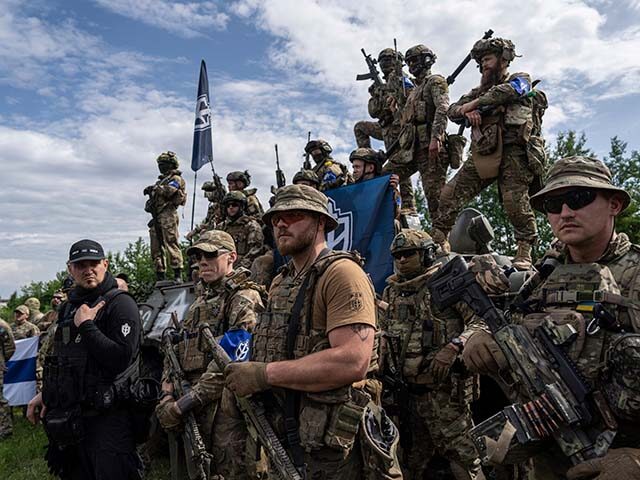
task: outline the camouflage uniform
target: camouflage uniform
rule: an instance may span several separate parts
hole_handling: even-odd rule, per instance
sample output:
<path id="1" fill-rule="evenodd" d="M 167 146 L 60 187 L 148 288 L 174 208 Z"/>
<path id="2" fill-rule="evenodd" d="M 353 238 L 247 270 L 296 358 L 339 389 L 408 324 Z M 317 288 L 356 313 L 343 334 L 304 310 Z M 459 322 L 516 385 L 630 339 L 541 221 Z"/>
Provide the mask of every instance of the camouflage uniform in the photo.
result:
<path id="1" fill-rule="evenodd" d="M 347 168 L 344 164 L 337 162 L 331 157 L 332 147 L 325 140 L 319 139 L 317 140 L 311 140 L 305 147 L 305 152 L 310 155 L 312 151 L 319 149 L 322 153 L 318 158 L 314 158 L 316 164 L 313 168 L 314 173 L 318 176 L 320 183 L 319 191 L 324 191 L 353 183 L 353 180 Z"/>
<path id="2" fill-rule="evenodd" d="M 223 201 L 223 206 L 230 202 L 236 202 L 242 205 L 238 214 L 235 218 L 228 218 L 215 228 L 227 232 L 234 240 L 236 246 L 238 257 L 233 267 L 242 267 L 249 269 L 256 258 L 265 253 L 264 250 L 264 237 L 261 226 L 255 219 L 244 214 L 244 210 L 246 207 L 246 198 L 242 192 L 236 191 L 227 193 Z"/>
<path id="3" fill-rule="evenodd" d="M 151 194 L 144 209 L 153 214 L 154 218 L 148 223 L 151 246 L 151 252 L 156 271 L 162 279 L 166 270 L 165 261 L 165 254 L 169 255 L 169 262 L 175 277 L 179 278 L 183 262 L 182 254 L 179 243 L 179 219 L 177 208 L 186 204 L 186 185 L 178 168 L 178 160 L 173 152 L 167 152 L 160 155 L 157 159 L 161 172 L 156 183 L 145 189 L 145 194 Z M 155 225 L 156 221 L 163 239 L 158 238 Z"/>
<path id="4" fill-rule="evenodd" d="M 6 363 L 11 357 L 15 351 L 15 344 L 13 335 L 10 325 L 0 318 L 0 340 L 1 344 L 0 353 L 0 440 L 12 434 L 12 423 L 11 408 L 3 395 L 3 383 Z"/>
<path id="5" fill-rule="evenodd" d="M 222 392 L 223 376 L 209 356 L 200 350 L 199 339 L 201 325 L 208 325 L 216 338 L 229 330 L 240 329 L 251 331 L 256 323 L 257 314 L 264 309 L 262 297 L 265 293 L 263 289 L 249 280 L 249 272 L 241 268 L 232 272 L 217 282 L 210 284 L 202 284 L 202 290 L 190 307 L 182 325 L 185 332 L 184 339 L 174 347 L 177 356 L 185 373 L 186 379 L 192 386 L 188 399 L 177 399 L 182 411 L 193 410 L 208 451 L 213 453 L 215 466 L 212 470 L 225 478 L 248 479 L 246 461 L 239 453 L 245 450 L 246 430 L 243 420 L 227 416 L 219 408 Z M 212 251 L 221 250 L 234 251 L 234 245 L 230 236 L 218 231 L 211 231 L 203 234 L 199 239 L 188 251 L 189 256 L 196 250 Z M 165 368 L 163 374 L 163 382 L 169 382 L 169 363 L 165 358 Z"/>
<path id="6" fill-rule="evenodd" d="M 449 233 L 459 212 L 486 187 L 497 181 L 505 212 L 514 228 L 514 235 L 520 248 L 513 265 L 519 267 L 518 260 L 528 258 L 528 264 L 522 263 L 522 269 L 529 267 L 531 262 L 530 250 L 537 237 L 537 231 L 534 214 L 529 203 L 529 191 L 535 180 L 542 175 L 545 163 L 544 142 L 541 136 L 541 117 L 546 107 L 546 100 L 541 92 L 536 102 L 528 95 L 531 90 L 531 77 L 526 73 L 520 72 L 513 74 L 505 73 L 501 81 L 487 90 L 478 86 L 450 106 L 448 113 L 450 120 L 461 121 L 460 106 L 477 99 L 479 110 L 493 108 L 492 113 L 484 114 L 480 128 L 472 128 L 471 139 L 472 158 L 466 161 L 454 177 L 442 190 L 439 215 L 433 224 L 443 237 Z M 480 40 L 474 47 L 472 54 L 478 62 L 484 54 L 498 50 L 509 60 L 515 56 L 513 44 L 506 39 Z M 543 108 L 534 110 L 534 106 L 539 104 L 538 100 L 544 103 Z M 487 46 L 486 42 L 503 42 L 492 43 Z"/>
<path id="7" fill-rule="evenodd" d="M 247 188 L 251 183 L 251 176 L 247 170 L 243 171 L 238 171 L 230 172 L 227 176 L 227 181 L 238 181 L 242 182 L 244 186 L 242 190 L 240 190 L 245 196 L 247 200 L 247 205 L 245 210 L 245 214 L 255 219 L 260 223 L 264 210 L 256 194 L 257 189 L 253 188 Z M 229 187 L 229 191 L 233 191 L 233 189 Z"/>
<path id="8" fill-rule="evenodd" d="M 404 479 L 423 480 L 429 461 L 437 453 L 450 461 L 456 479 L 476 479 L 480 471 L 480 460 L 468 433 L 473 424 L 471 416 L 470 404 L 477 391 L 477 377 L 463 370 L 451 371 L 441 380 L 437 381 L 430 371 L 435 357 L 453 339 L 465 339 L 483 326 L 483 322 L 464 307 L 440 311 L 430 303 L 430 295 L 425 282 L 440 269 L 439 265 L 431 267 L 423 267 L 417 275 L 404 276 L 397 273 L 389 277 L 382 298 L 389 305 L 381 325 L 389 346 L 385 351 L 385 364 L 393 365 L 407 384 L 408 396 L 404 405 L 398 405 L 398 399 L 394 399 L 388 409 L 400 409 L 400 435 L 404 458 Z M 419 255 L 433 255 L 436 246 L 426 233 L 405 229 L 395 237 L 391 250 L 395 253 L 414 250 L 428 251 Z M 423 265 L 430 261 L 420 260 Z"/>
<path id="9" fill-rule="evenodd" d="M 41 304 L 39 300 L 34 297 L 30 297 L 23 303 L 30 309 L 29 322 L 38 325 L 44 315 L 40 310 Z"/>
<path id="10" fill-rule="evenodd" d="M 449 162 L 447 151 L 445 147 L 447 120 L 446 114 L 449 103 L 448 86 L 444 77 L 431 73 L 430 68 L 436 58 L 435 54 L 422 44 L 407 50 L 405 57 L 407 61 L 418 56 L 422 59 L 422 68 L 416 72 L 416 86 L 409 95 L 405 104 L 400 113 L 400 123 L 402 130 L 399 136 L 399 152 L 390 156 L 384 171 L 398 174 L 401 180 L 409 179 L 416 171 L 420 172 L 421 179 L 428 205 L 430 218 L 433 222 L 438 213 L 440 192 L 446 180 L 446 175 Z M 429 144 L 435 140 L 439 141 L 441 146 L 437 161 L 429 161 Z M 402 197 L 403 208 L 414 208 L 414 199 Z"/>
<path id="11" fill-rule="evenodd" d="M 13 333 L 13 337 L 17 340 L 40 335 L 40 331 L 37 326 L 27 320 L 25 320 L 19 323 L 15 321 L 12 327 Z M 24 314 L 29 314 L 29 308 L 25 305 L 21 305 L 16 307 L 15 311 Z"/>

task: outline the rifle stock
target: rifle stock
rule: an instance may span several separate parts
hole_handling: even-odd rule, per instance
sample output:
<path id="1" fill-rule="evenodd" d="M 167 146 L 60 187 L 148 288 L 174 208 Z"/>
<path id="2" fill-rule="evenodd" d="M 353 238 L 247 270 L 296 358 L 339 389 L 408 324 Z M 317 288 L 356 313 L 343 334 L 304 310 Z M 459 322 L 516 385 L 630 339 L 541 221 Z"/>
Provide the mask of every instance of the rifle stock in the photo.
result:
<path id="1" fill-rule="evenodd" d="M 309 152 L 305 152 L 305 159 L 303 164 L 303 168 L 307 170 L 312 170 L 312 168 L 309 157 L 310 157 L 310 153 Z M 311 133 L 312 132 L 308 131 L 308 135 L 307 144 L 308 145 L 311 140 Z"/>

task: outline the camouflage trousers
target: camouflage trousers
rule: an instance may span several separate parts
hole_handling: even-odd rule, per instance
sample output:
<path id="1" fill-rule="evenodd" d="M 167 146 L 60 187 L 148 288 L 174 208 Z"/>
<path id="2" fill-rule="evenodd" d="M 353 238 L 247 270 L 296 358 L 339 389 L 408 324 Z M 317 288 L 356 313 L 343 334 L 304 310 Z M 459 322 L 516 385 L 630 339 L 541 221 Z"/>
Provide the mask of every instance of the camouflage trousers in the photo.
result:
<path id="1" fill-rule="evenodd" d="M 9 435 L 12 434 L 13 429 L 11 412 L 11 408 L 8 403 L 8 401 L 4 398 L 2 390 L 3 389 L 4 363 L 0 361 L 0 439 Z"/>
<path id="2" fill-rule="evenodd" d="M 460 402 L 452 397 L 450 383 L 448 387 L 423 394 L 409 394 L 409 415 L 411 419 L 411 425 L 401 427 L 401 435 L 407 432 L 411 433 L 410 450 L 402 453 L 405 460 L 403 472 L 405 480 L 422 480 L 427 470 L 427 464 L 436 453 L 449 460 L 453 473 L 462 472 L 456 474 L 456 478 L 483 479 L 480 460 L 469 435 L 469 430 L 473 426 L 469 402 Z"/>
<path id="3" fill-rule="evenodd" d="M 537 237 L 537 230 L 534 213 L 529 203 L 529 188 L 534 180 L 534 175 L 529 167 L 525 149 L 519 145 L 509 144 L 504 146 L 502 160 L 497 178 L 481 179 L 472 160 L 467 160 L 451 181 L 444 186 L 440 200 L 440 211 L 438 217 L 434 223 L 434 227 L 445 233 L 450 231 L 460 211 L 484 189 L 497 180 L 503 207 L 514 229 L 515 239 L 533 243 Z"/>
<path id="4" fill-rule="evenodd" d="M 428 147 L 422 147 L 417 140 L 411 159 L 406 163 L 396 161 L 400 158 L 406 158 L 412 152 L 402 151 L 396 156 L 393 156 L 387 163 L 383 169 L 383 173 L 396 173 L 400 178 L 400 190 L 402 199 L 403 209 L 411 209 L 415 212 L 415 204 L 412 191 L 409 199 L 408 192 L 404 191 L 402 187 L 403 182 L 410 178 L 417 170 L 420 174 L 421 180 L 428 208 L 430 218 L 432 225 L 439 214 L 439 206 L 441 191 L 445 184 L 449 160 L 446 150 L 441 151 L 436 161 L 433 162 L 428 159 Z"/>
<path id="5" fill-rule="evenodd" d="M 166 272 L 165 256 L 168 255 L 171 269 L 181 269 L 183 264 L 183 258 L 179 243 L 179 232 L 178 227 L 179 223 L 179 219 L 177 211 L 171 211 L 160 213 L 157 220 L 159 223 L 159 229 L 163 235 L 161 241 L 157 238 L 156 229 L 152 223 L 149 230 L 151 253 L 156 271 L 161 272 Z"/>

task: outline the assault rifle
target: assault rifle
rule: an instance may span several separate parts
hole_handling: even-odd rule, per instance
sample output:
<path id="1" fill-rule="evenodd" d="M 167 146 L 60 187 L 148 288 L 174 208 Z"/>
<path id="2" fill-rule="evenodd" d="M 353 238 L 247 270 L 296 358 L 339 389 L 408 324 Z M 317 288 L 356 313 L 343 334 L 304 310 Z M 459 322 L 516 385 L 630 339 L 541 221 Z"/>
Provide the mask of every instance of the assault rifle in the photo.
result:
<path id="1" fill-rule="evenodd" d="M 190 480 L 209 480 L 210 468 L 212 456 L 208 453 L 193 412 L 190 411 L 182 415 L 184 426 L 181 436 L 184 450 L 188 476 Z M 174 388 L 174 395 L 181 397 L 189 392 L 191 387 L 180 364 L 173 347 L 181 338 L 181 334 L 176 313 L 172 311 L 171 318 L 174 326 L 167 327 L 162 334 L 162 351 L 169 362 L 170 378 Z M 174 434 L 170 433 L 171 464 L 172 472 L 177 473 L 177 446 Z"/>
<path id="2" fill-rule="evenodd" d="M 303 168 L 307 170 L 312 170 L 312 168 L 309 157 L 310 157 L 310 153 L 305 151 L 305 159 L 303 164 Z M 308 135 L 307 146 L 311 139 L 311 133 L 312 132 L 308 131 Z"/>
<path id="3" fill-rule="evenodd" d="M 202 185 L 202 189 L 207 192 L 213 192 L 214 195 L 208 196 L 209 201 L 213 203 L 217 203 L 221 204 L 224 197 L 226 193 L 226 189 L 222 183 L 221 178 L 215 171 L 212 165 L 213 177 L 213 181 L 206 182 Z"/>
<path id="4" fill-rule="evenodd" d="M 256 442 L 264 448 L 271 464 L 271 472 L 278 480 L 302 480 L 306 477 L 304 472 L 300 472 L 292 462 L 265 415 L 265 409 L 262 403 L 254 398 L 242 397 L 236 397 L 240 409 L 243 414 L 249 433 Z M 208 325 L 204 325 L 201 329 L 202 338 L 210 349 L 214 361 L 221 373 L 231 361 L 226 352 L 215 339 Z"/>
<path id="5" fill-rule="evenodd" d="M 446 263 L 427 283 L 434 302 L 439 308 L 447 308 L 460 301 L 465 302 L 488 326 L 496 342 L 504 354 L 514 379 L 523 389 L 528 401 L 511 405 L 473 428 L 470 432 L 476 447 L 495 463 L 512 463 L 522 460 L 522 455 L 531 456 L 531 450 L 540 447 L 543 440 L 553 438 L 563 453 L 574 465 L 586 460 L 603 456 L 609 448 L 616 434 L 617 424 L 601 393 L 595 390 L 583 377 L 566 353 L 565 346 L 573 338 L 560 335 L 559 327 L 545 319 L 532 335 L 525 326 L 509 323 L 502 312 L 496 308 L 486 293 L 478 283 L 462 257 L 458 256 Z"/>
<path id="6" fill-rule="evenodd" d="M 371 57 L 371 55 L 365 52 L 364 48 L 361 48 L 361 51 L 365 59 L 369 72 L 365 74 L 359 74 L 355 77 L 357 81 L 368 80 L 373 80 L 374 84 L 378 87 L 382 87 L 383 83 L 380 78 L 379 73 L 376 66 L 377 60 Z"/>
<path id="7" fill-rule="evenodd" d="M 279 161 L 278 146 L 276 143 L 275 145 L 276 169 L 275 173 L 276 175 L 276 183 L 278 188 L 284 187 L 286 184 L 286 180 L 283 172 L 280 168 Z"/>
<path id="8" fill-rule="evenodd" d="M 399 106 L 403 107 L 406 102 L 406 89 L 404 76 L 403 71 L 403 64 L 398 54 L 397 46 L 397 42 L 395 38 L 393 40 L 394 45 L 395 59 L 396 62 L 395 67 L 397 79 L 400 83 L 400 91 L 402 92 L 402 96 L 399 102 Z"/>

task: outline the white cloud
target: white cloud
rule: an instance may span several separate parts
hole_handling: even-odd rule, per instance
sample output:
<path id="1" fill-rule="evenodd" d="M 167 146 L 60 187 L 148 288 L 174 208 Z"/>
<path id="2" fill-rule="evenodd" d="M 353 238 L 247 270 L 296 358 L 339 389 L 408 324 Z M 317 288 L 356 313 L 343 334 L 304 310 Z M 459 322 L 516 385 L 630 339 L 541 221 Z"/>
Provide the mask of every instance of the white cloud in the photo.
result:
<path id="1" fill-rule="evenodd" d="M 209 29 L 224 30 L 229 20 L 229 16 L 221 11 L 216 3 L 209 1 L 187 2 L 179 2 L 168 0 L 137 0 L 133 2 L 126 0 L 94 0 L 98 5 L 118 14 L 167 31 L 185 38 L 192 38 L 206 35 Z"/>

